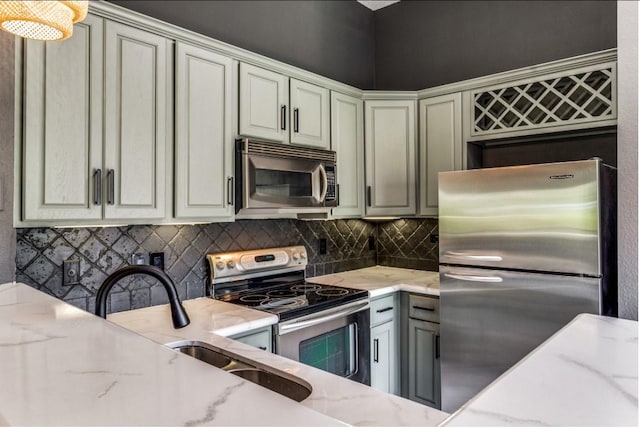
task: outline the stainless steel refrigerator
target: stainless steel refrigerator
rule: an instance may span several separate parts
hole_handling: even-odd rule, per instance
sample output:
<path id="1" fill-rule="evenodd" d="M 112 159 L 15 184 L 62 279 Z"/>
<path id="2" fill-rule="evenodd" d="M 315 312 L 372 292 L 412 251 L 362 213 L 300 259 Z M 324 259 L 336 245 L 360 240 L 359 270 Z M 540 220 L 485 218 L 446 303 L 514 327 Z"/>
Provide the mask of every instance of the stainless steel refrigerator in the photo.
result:
<path id="1" fill-rule="evenodd" d="M 616 233 L 616 170 L 597 160 L 580 161 L 439 173 L 439 253 L 440 269 L 442 410 L 450 412 L 454 411 L 581 312 L 617 316 Z"/>

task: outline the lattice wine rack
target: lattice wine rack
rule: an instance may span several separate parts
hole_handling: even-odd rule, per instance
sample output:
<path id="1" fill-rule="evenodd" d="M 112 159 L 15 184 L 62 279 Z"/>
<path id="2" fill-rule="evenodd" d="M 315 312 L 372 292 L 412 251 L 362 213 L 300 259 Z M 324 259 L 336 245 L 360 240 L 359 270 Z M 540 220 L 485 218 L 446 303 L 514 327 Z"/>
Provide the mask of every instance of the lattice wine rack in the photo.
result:
<path id="1" fill-rule="evenodd" d="M 487 89 L 472 94 L 474 119 L 472 135 L 481 135 L 588 122 L 597 120 L 616 119 L 615 98 L 615 65 L 610 63 L 598 69 L 571 73 L 510 86 Z"/>

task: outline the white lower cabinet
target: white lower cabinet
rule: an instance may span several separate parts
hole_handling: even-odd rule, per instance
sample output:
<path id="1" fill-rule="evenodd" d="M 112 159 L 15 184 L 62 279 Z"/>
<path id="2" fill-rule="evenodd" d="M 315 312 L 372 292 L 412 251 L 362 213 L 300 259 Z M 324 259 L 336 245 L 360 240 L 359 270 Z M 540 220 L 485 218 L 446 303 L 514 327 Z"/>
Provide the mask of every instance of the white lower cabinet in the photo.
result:
<path id="1" fill-rule="evenodd" d="M 397 306 L 396 293 L 392 295 L 382 297 L 371 301 L 370 317 L 371 321 L 371 386 L 382 391 L 393 394 L 399 394 L 398 357 L 398 349 L 399 351 L 396 318 Z"/>
<path id="2" fill-rule="evenodd" d="M 235 335 L 229 336 L 229 338 L 266 351 L 269 352 L 273 352 L 272 339 L 272 326 L 256 329 L 246 332 Z"/>

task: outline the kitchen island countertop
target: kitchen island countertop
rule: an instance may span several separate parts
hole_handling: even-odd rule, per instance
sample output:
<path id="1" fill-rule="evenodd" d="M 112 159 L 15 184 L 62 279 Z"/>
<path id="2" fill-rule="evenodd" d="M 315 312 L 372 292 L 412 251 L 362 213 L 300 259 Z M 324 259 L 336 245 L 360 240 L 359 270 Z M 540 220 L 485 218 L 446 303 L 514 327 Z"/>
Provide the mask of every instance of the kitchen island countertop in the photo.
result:
<path id="1" fill-rule="evenodd" d="M 638 322 L 634 321 L 589 314 L 580 314 L 564 327 L 452 414 L 442 425 L 450 426 L 638 426 Z"/>

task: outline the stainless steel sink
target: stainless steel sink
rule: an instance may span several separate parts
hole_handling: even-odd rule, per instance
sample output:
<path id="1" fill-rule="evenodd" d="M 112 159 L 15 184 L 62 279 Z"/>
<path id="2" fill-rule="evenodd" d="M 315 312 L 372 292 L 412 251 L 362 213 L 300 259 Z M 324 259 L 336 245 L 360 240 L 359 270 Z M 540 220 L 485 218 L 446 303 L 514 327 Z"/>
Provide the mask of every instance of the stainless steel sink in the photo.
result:
<path id="1" fill-rule="evenodd" d="M 297 402 L 301 402 L 311 394 L 311 388 L 285 377 L 279 375 L 273 372 L 257 368 L 240 368 L 227 371 L 246 380 L 250 381 L 287 397 Z"/>
<path id="2" fill-rule="evenodd" d="M 300 378 L 289 374 L 227 352 L 204 342 L 192 341 L 182 341 L 167 344 L 168 347 L 226 371 L 298 402 L 302 401 L 312 393 L 312 386 Z"/>

